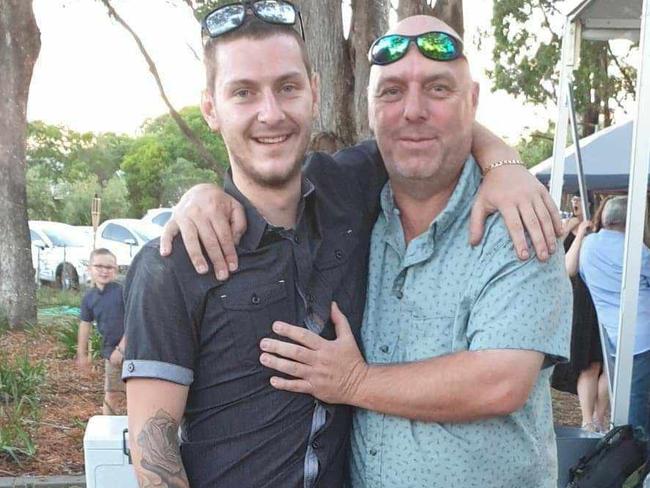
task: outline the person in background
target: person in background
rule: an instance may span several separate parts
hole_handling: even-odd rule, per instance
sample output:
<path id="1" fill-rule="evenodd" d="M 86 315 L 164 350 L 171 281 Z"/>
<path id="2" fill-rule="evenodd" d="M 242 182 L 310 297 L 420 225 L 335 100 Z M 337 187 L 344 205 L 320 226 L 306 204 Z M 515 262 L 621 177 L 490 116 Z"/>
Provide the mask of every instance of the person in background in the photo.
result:
<path id="1" fill-rule="evenodd" d="M 576 193 L 570 198 L 573 215 L 564 225 L 565 238 L 564 242 L 566 270 L 571 279 L 573 294 L 573 311 L 570 362 L 557 365 L 553 373 L 552 384 L 555 389 L 578 394 L 582 418 L 582 428 L 590 432 L 605 431 L 605 416 L 608 403 L 608 392 L 607 375 L 603 368 L 602 349 L 596 311 L 588 289 L 578 272 L 579 255 L 583 240 L 593 227 L 592 220 L 584 220 L 580 194 Z"/>
<path id="2" fill-rule="evenodd" d="M 105 367 L 104 399 L 102 409 L 103 415 L 115 415 L 124 411 L 125 397 L 125 386 L 121 379 L 121 367 L 124 357 L 124 306 L 122 286 L 114 281 L 116 276 L 117 264 L 115 255 L 107 249 L 101 248 L 92 251 L 89 260 L 89 271 L 93 282 L 95 286 L 86 293 L 81 302 L 80 323 L 78 335 L 77 354 L 77 364 L 81 370 L 85 370 L 90 366 L 91 360 L 87 350 L 93 321 L 102 337 L 101 355 L 104 359 Z"/>
<path id="3" fill-rule="evenodd" d="M 619 196 L 606 201 L 602 214 L 602 228 L 597 233 L 585 236 L 580 254 L 579 267 L 580 273 L 591 293 L 600 322 L 604 328 L 614 359 L 617 344 L 625 245 L 624 246 L 627 212 L 627 197 Z M 642 249 L 642 257 L 637 314 L 630 404 L 629 415 L 629 423 L 642 427 L 649 433 L 648 404 L 650 393 L 650 250 L 644 245 Z"/>

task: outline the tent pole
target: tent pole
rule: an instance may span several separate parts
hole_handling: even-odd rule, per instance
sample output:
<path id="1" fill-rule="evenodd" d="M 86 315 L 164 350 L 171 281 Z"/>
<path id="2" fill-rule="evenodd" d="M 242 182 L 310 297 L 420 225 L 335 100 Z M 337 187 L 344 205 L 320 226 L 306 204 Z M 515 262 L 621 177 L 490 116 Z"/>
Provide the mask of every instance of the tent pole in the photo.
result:
<path id="1" fill-rule="evenodd" d="M 568 98 L 567 93 L 569 81 L 572 79 L 575 60 L 576 34 L 575 24 L 567 18 L 565 22 L 564 31 L 562 39 L 562 49 L 561 58 L 558 102 L 558 114 L 555 132 L 553 152 L 553 163 L 551 171 L 550 184 L 549 183 L 551 196 L 559 208 L 561 203 L 562 189 L 564 179 L 565 161 L 565 151 L 567 138 L 568 120 Z"/>
<path id="2" fill-rule="evenodd" d="M 576 157 L 576 170 L 582 207 L 583 220 L 591 220 L 591 213 L 588 203 L 586 182 L 584 172 L 582 155 L 575 108 L 575 100 L 573 86 L 573 82 L 568 82 L 569 111 Z"/>
<path id="3" fill-rule="evenodd" d="M 650 65 L 647 58 L 650 54 L 650 0 L 643 0 L 643 11 L 641 24 L 640 59 L 636 99 L 637 112 L 633 138 L 629 187 L 622 290 L 616 365 L 615 372 L 612 418 L 615 425 L 627 424 L 628 417 L 635 336 L 634 331 L 637 315 L 637 308 L 640 277 L 644 222 L 647 201 L 648 173 L 650 162 L 650 84 Z"/>

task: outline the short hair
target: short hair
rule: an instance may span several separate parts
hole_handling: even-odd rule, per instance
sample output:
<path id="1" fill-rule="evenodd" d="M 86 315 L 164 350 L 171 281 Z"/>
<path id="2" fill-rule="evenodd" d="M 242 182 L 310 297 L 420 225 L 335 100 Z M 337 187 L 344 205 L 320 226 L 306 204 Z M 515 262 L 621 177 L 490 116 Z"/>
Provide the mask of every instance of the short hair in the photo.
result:
<path id="1" fill-rule="evenodd" d="M 308 76 L 311 78 L 312 74 L 312 67 L 309 58 L 306 45 L 300 34 L 290 25 L 277 24 L 266 22 L 253 15 L 247 15 L 244 19 L 243 24 L 236 29 L 214 38 L 208 38 L 204 45 L 203 54 L 206 73 L 206 87 L 209 94 L 213 94 L 217 74 L 216 51 L 218 46 L 234 40 L 245 38 L 257 40 L 266 39 L 278 35 L 288 35 L 294 38 L 299 46 Z"/>
<path id="2" fill-rule="evenodd" d="M 93 262 L 92 261 L 95 256 L 109 256 L 113 257 L 114 260 L 117 261 L 115 254 L 108 249 L 106 248 L 98 248 L 91 251 L 89 258 L 89 262 Z"/>
<path id="3" fill-rule="evenodd" d="M 603 209 L 602 218 L 602 223 L 605 228 L 616 226 L 625 227 L 627 215 L 627 196 L 617 196 L 607 201 Z"/>

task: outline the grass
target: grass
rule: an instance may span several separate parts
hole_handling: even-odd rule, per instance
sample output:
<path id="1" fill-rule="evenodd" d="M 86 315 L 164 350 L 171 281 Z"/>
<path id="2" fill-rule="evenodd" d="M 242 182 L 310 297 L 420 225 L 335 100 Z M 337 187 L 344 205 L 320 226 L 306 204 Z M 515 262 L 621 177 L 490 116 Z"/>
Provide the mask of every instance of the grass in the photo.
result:
<path id="1" fill-rule="evenodd" d="M 36 447 L 33 441 L 31 427 L 40 416 L 40 392 L 45 380 L 46 372 L 44 363 L 40 361 L 31 362 L 26 353 L 10 361 L 8 358 L 0 358 L 0 456 L 4 455 L 9 457 L 19 464 L 22 457 L 32 457 L 36 451 Z"/>
<path id="2" fill-rule="evenodd" d="M 75 318 L 68 318 L 66 321 L 56 327 L 54 333 L 57 339 L 63 357 L 68 359 L 76 357 L 77 347 L 79 324 L 79 320 Z M 91 331 L 89 353 L 94 360 L 100 356 L 101 350 L 102 338 L 94 326 Z"/>
<path id="3" fill-rule="evenodd" d="M 44 308 L 60 306 L 68 306 L 79 307 L 82 296 L 79 291 L 71 290 L 61 290 L 46 286 L 42 286 L 37 291 L 37 302 L 39 308 Z"/>

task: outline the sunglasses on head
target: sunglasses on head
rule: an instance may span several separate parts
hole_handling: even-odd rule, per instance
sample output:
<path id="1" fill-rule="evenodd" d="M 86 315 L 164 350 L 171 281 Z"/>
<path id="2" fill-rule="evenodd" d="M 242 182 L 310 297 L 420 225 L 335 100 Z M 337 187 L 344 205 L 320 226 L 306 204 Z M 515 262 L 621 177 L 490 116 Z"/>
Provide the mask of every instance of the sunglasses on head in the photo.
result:
<path id="1" fill-rule="evenodd" d="M 203 32 L 212 38 L 220 36 L 237 29 L 243 25 L 247 12 L 251 12 L 262 21 L 273 24 L 292 26 L 298 21 L 302 38 L 305 39 L 303 22 L 298 8 L 288 1 L 284 0 L 247 0 L 218 7 L 204 17 L 202 24 Z"/>
<path id="2" fill-rule="evenodd" d="M 390 64 L 399 60 L 405 56 L 412 41 L 416 45 L 421 54 L 430 59 L 438 61 L 452 61 L 462 56 L 462 42 L 449 34 L 444 32 L 432 31 L 413 36 L 396 34 L 392 34 L 380 37 L 374 41 L 369 50 L 369 59 L 372 64 L 381 65 L 385 65 Z"/>

